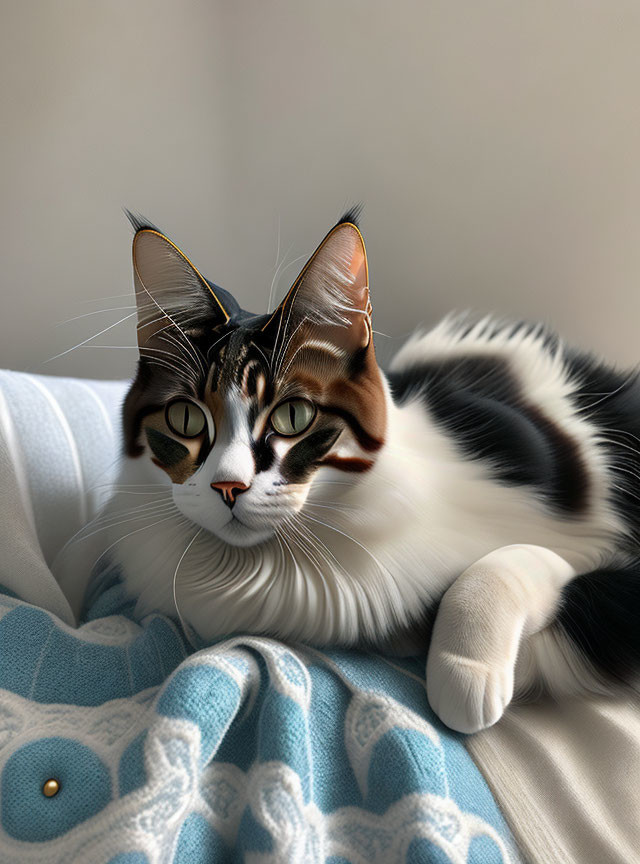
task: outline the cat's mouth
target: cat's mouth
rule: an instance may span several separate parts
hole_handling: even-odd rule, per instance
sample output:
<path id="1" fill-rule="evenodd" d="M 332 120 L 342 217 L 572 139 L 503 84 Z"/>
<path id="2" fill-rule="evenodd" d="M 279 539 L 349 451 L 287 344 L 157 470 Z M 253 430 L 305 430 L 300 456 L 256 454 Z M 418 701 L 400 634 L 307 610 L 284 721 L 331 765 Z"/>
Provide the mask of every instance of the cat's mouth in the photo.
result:
<path id="1" fill-rule="evenodd" d="M 247 530 L 253 530 L 238 517 L 232 513 L 229 522 L 226 524 L 232 524 L 236 523 L 241 526 Z"/>
<path id="2" fill-rule="evenodd" d="M 232 513 L 230 519 L 225 523 L 214 530 L 217 536 L 225 542 L 235 546 L 243 546 L 245 547 L 255 545 L 268 539 L 273 533 L 273 529 L 269 528 L 264 528 L 258 529 L 250 526 L 243 522 L 239 517 Z"/>

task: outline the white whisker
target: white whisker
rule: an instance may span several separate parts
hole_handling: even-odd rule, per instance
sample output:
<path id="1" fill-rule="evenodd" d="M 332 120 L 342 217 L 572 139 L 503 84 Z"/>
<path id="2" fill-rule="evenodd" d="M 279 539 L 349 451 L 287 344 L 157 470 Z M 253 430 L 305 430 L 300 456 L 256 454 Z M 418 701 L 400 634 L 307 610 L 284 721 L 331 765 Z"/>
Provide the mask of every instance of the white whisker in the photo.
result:
<path id="1" fill-rule="evenodd" d="M 76 542 L 80 542 L 88 539 L 96 534 L 106 530 L 109 530 L 119 525 L 154 517 L 163 513 L 173 510 L 178 513 L 172 501 L 164 504 L 154 504 L 153 508 L 150 507 L 147 511 L 135 514 L 131 514 L 126 518 L 104 523 L 97 523 L 92 526 L 95 530 L 77 538 Z M 100 525 L 100 527 L 95 526 Z"/>
<path id="2" fill-rule="evenodd" d="M 176 587 L 179 568 L 191 547 L 195 541 L 204 529 L 198 528 L 195 534 L 188 543 L 181 556 L 176 566 L 173 577 L 172 588 L 173 599 L 177 616 L 181 625 L 186 638 L 194 649 L 197 647 L 192 641 L 190 635 L 190 629 L 186 624 L 183 618 L 178 605 Z"/>
<path id="3" fill-rule="evenodd" d="M 371 558 L 382 571 L 390 575 L 388 569 L 379 561 L 377 557 L 360 542 L 345 532 L 309 514 L 300 511 L 300 517 L 311 520 L 327 528 L 336 532 L 355 544 L 371 557 Z"/>
<path id="4" fill-rule="evenodd" d="M 141 282 L 143 290 L 144 290 L 162 315 L 163 318 L 166 317 L 184 338 L 188 348 L 193 358 L 200 366 L 204 375 L 206 375 L 206 371 L 202 361 L 198 355 L 200 353 L 196 347 L 184 331 L 171 315 L 164 309 L 159 304 L 145 286 Z M 157 331 L 156 334 L 167 328 L 162 328 L 161 330 Z"/>
<path id="5" fill-rule="evenodd" d="M 95 338 L 112 329 L 125 321 L 130 319 L 136 315 L 136 312 L 133 312 L 113 323 L 74 346 L 44 361 L 45 364 L 55 360 L 70 353 L 80 347 L 82 347 Z"/>
<path id="6" fill-rule="evenodd" d="M 134 304 L 126 306 L 109 307 L 104 309 L 96 310 L 73 317 L 60 322 L 56 322 L 55 327 L 59 327 L 72 322 L 78 320 L 106 312 L 115 311 L 122 311 L 136 308 Z"/>
<path id="7" fill-rule="evenodd" d="M 144 526 L 129 533 L 119 538 L 107 547 L 100 555 L 93 564 L 91 570 L 93 571 L 100 560 L 116 545 L 126 539 L 144 530 L 151 528 L 168 521 L 176 519 L 176 514 L 172 514 L 148 525 Z M 182 517 L 180 521 L 185 522 L 189 522 L 186 518 Z"/>

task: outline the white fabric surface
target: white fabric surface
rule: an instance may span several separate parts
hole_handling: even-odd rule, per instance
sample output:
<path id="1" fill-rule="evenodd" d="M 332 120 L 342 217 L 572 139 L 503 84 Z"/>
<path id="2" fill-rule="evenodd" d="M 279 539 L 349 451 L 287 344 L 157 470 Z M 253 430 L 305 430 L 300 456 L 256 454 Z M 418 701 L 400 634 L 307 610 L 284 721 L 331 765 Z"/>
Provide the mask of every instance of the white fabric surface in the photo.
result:
<path id="1" fill-rule="evenodd" d="M 544 702 L 514 707 L 508 711 L 497 725 L 469 739 L 467 748 L 487 780 L 519 844 L 525 860 L 541 864 L 637 864 L 640 860 L 640 697 L 614 701 L 609 699 L 567 701 L 563 704 Z"/>
<path id="2" fill-rule="evenodd" d="M 527 860 L 540 864 L 633 864 L 640 861 L 640 698 L 560 704 L 541 703 L 510 709 L 498 725 L 467 740 L 467 747 L 488 781 Z M 0 584 L 72 623 L 73 610 L 48 567 L 67 539 L 96 514 L 112 483 L 120 442 L 120 407 L 126 385 L 122 382 L 93 382 L 0 371 L 0 472 L 5 484 L 0 502 Z"/>
<path id="3" fill-rule="evenodd" d="M 96 514 L 109 492 L 109 484 L 113 482 L 120 443 L 120 405 L 126 389 L 125 382 L 85 381 L 19 373 L 0 370 L 0 473 L 4 486 L 0 501 L 0 584 L 27 600 L 48 609 L 67 623 L 75 621 L 69 603 L 49 569 L 64 543 Z"/>

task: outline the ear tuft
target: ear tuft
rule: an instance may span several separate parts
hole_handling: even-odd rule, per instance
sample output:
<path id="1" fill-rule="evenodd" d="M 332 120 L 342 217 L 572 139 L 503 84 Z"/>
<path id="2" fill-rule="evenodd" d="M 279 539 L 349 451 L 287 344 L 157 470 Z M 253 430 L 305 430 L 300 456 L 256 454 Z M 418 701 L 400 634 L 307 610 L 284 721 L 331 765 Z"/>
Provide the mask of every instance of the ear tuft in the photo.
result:
<path id="1" fill-rule="evenodd" d="M 140 213 L 135 213 L 127 208 L 122 208 L 135 233 L 142 230 L 147 229 L 153 230 L 162 233 L 156 226 Z"/>
<path id="2" fill-rule="evenodd" d="M 359 229 L 360 227 L 360 218 L 364 205 L 361 203 L 357 203 L 348 209 L 341 217 L 336 224 L 338 225 L 347 223 L 353 225 Z"/>

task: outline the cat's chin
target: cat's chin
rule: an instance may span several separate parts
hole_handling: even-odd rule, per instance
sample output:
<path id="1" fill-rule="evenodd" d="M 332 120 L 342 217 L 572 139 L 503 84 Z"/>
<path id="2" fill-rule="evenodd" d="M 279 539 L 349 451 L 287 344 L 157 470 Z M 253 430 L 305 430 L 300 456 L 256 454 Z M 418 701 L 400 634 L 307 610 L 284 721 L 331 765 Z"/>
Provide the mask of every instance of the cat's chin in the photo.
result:
<path id="1" fill-rule="evenodd" d="M 215 530 L 207 529 L 222 541 L 231 545 L 241 547 L 248 547 L 257 545 L 269 539 L 274 533 L 272 529 L 257 530 L 246 525 L 236 518 L 232 516 L 232 518 L 222 526 L 217 526 Z"/>

